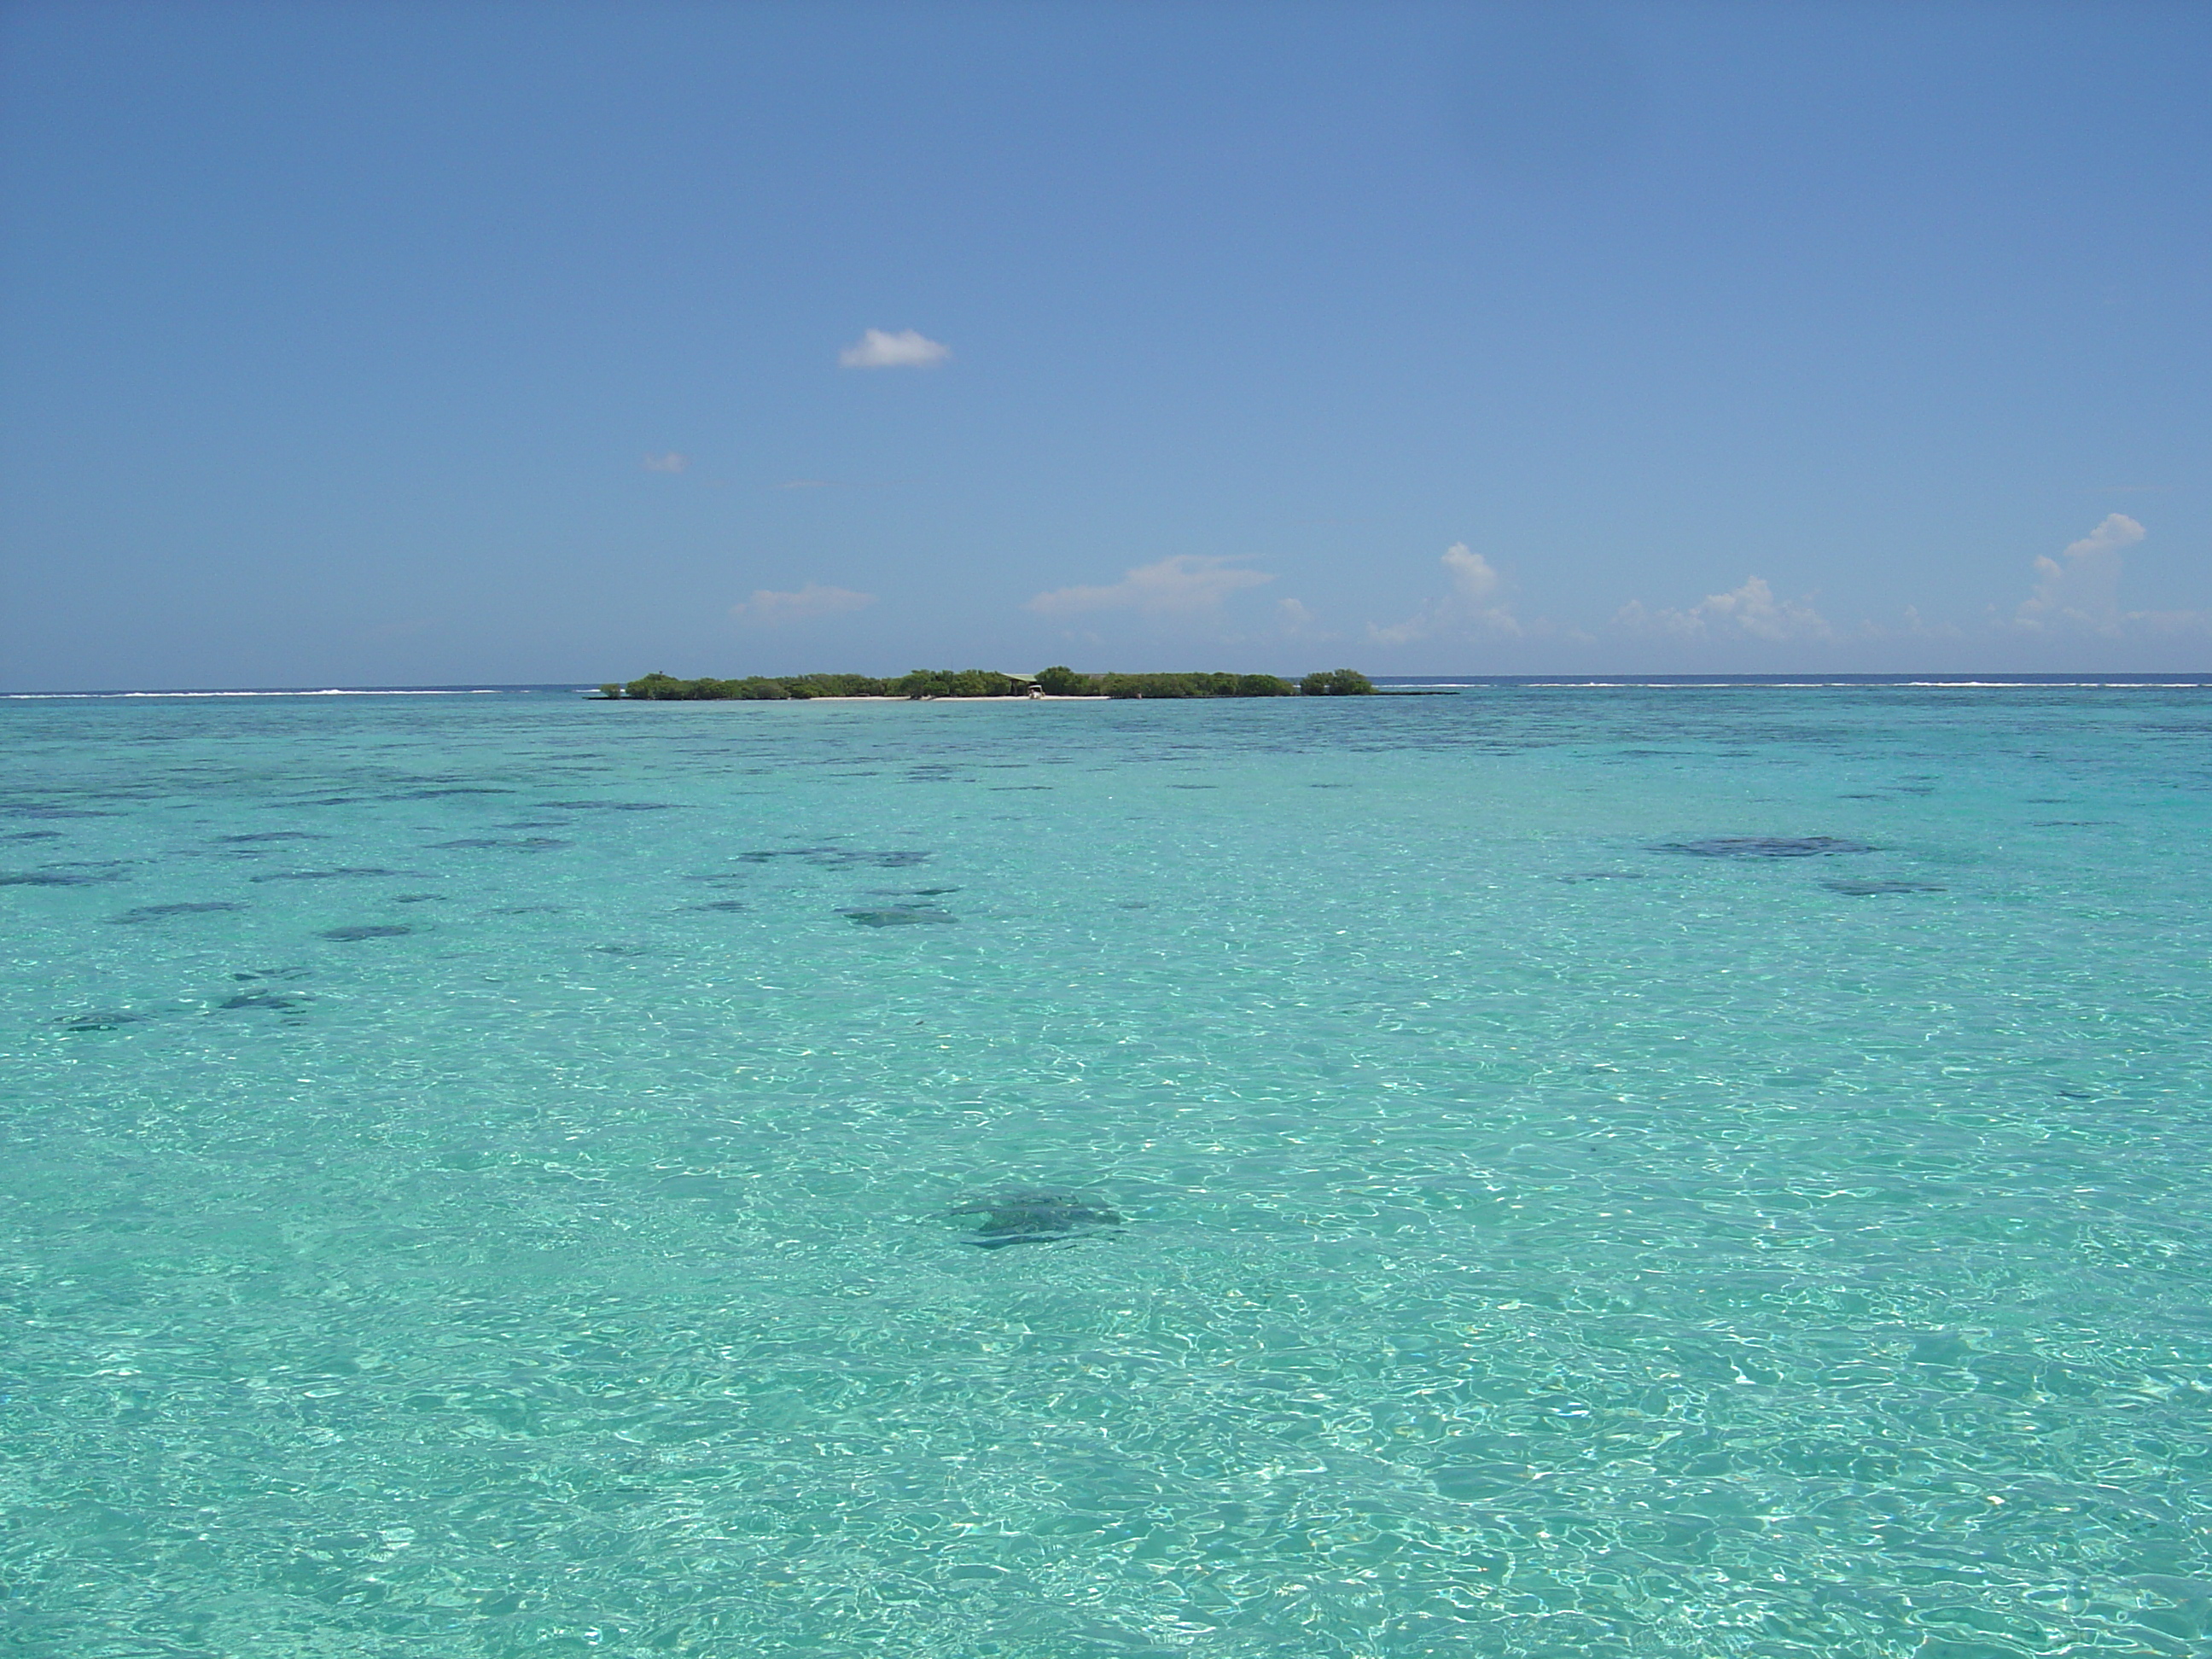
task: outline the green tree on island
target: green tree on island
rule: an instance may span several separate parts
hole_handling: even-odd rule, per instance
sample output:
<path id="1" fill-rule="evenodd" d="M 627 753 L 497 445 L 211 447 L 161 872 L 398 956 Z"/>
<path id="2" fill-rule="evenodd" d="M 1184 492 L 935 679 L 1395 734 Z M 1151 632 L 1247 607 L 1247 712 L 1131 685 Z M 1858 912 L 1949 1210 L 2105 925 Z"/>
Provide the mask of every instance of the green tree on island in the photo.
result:
<path id="1" fill-rule="evenodd" d="M 1333 696 L 1373 695 L 1376 689 L 1367 677 L 1355 670 L 1341 668 L 1337 670 L 1310 674 L 1300 683 L 1299 690 L 1304 696 Z"/>
<path id="2" fill-rule="evenodd" d="M 603 700 L 669 701 L 803 701 L 817 697 L 998 698 L 1024 696 L 1033 686 L 1053 696 L 1098 696 L 1127 700 L 1367 695 L 1376 690 L 1367 677 L 1349 668 L 1311 674 L 1297 684 L 1273 675 L 1220 672 L 1176 672 L 1083 674 L 1058 664 L 1042 671 L 1033 680 L 991 670 L 915 670 L 894 680 L 849 673 L 811 673 L 799 676 L 681 679 L 657 671 L 625 684 L 609 683 L 598 688 Z"/>

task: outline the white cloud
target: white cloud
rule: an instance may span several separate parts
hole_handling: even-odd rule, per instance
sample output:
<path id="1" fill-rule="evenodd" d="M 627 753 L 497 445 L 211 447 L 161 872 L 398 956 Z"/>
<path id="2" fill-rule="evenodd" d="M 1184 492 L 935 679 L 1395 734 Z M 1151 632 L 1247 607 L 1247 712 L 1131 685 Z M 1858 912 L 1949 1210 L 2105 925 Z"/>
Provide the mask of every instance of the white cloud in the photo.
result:
<path id="1" fill-rule="evenodd" d="M 894 333 L 872 328 L 866 331 L 860 341 L 841 351 L 838 360 L 841 367 L 850 368 L 928 368 L 939 366 L 951 359 L 951 349 L 910 329 Z"/>
<path id="2" fill-rule="evenodd" d="M 759 626 L 778 626 L 854 611 L 873 604 L 877 596 L 852 590 L 810 583 L 793 592 L 756 590 L 748 601 L 731 607 L 732 617 Z"/>
<path id="3" fill-rule="evenodd" d="M 1110 586 L 1074 586 L 1037 594 L 1027 602 L 1025 608 L 1042 616 L 1060 617 L 1100 611 L 1132 610 L 1153 617 L 1188 615 L 1216 608 L 1232 593 L 1273 581 L 1273 575 L 1234 566 L 1224 558 L 1178 556 L 1127 571 L 1121 581 Z"/>
<path id="4" fill-rule="evenodd" d="M 1647 611 L 1639 600 L 1632 600 L 1614 615 L 1613 625 L 1628 632 L 1668 634 L 1681 638 L 1750 638 L 1770 641 L 1833 638 L 1834 629 L 1816 611 L 1799 601 L 1777 599 L 1765 579 L 1750 575 L 1739 588 L 1708 596 L 1691 608 Z"/>
<path id="5" fill-rule="evenodd" d="M 2018 607 L 2012 619 L 2014 628 L 2037 634 L 2087 633 L 2110 638 L 2143 634 L 2165 635 L 2212 631 L 2212 612 L 2121 611 L 2117 592 L 2124 570 L 2123 550 L 2145 539 L 2146 529 L 2129 515 L 2112 513 L 2087 536 L 2068 545 L 2057 559 L 2040 555 L 2033 562 L 2038 579 L 2030 597 Z"/>
<path id="6" fill-rule="evenodd" d="M 2125 514 L 2110 514 L 2088 535 L 2066 546 L 2059 560 L 2039 555 L 2033 563 L 2039 578 L 2032 595 L 2019 606 L 2014 620 L 2020 626 L 2034 631 L 2085 630 L 2113 636 L 2120 633 L 2124 619 L 2118 605 L 2118 588 L 2122 566 L 2122 550 L 2142 540 L 2147 533 L 2142 525 Z"/>
<path id="7" fill-rule="evenodd" d="M 1872 635 L 1883 636 L 1893 631 L 1914 638 L 1934 639 L 1953 639 L 1963 637 L 1964 631 L 1955 624 L 1946 622 L 1929 623 L 1923 617 L 1917 606 L 1908 605 L 1903 609 L 1901 625 L 1897 630 L 1890 630 L 1871 623 L 1863 630 Z"/>
<path id="8" fill-rule="evenodd" d="M 659 455 L 647 454 L 643 459 L 643 469 L 649 471 L 673 474 L 684 472 L 689 464 L 689 458 L 680 453 L 671 452 Z"/>
<path id="9" fill-rule="evenodd" d="M 1284 638 L 1322 640 L 1334 639 L 1340 636 L 1322 628 L 1318 618 L 1308 605 L 1295 598 L 1286 598 L 1277 601 L 1276 612 L 1279 631 Z"/>
<path id="10" fill-rule="evenodd" d="M 1395 645 L 1443 635 L 1467 635 L 1480 632 L 1516 636 L 1525 630 L 1509 604 L 1502 602 L 1503 577 L 1483 555 L 1471 551 L 1463 543 L 1452 544 L 1441 557 L 1452 591 L 1440 599 L 1425 600 L 1413 616 L 1389 628 L 1370 623 L 1366 632 L 1371 643 Z"/>

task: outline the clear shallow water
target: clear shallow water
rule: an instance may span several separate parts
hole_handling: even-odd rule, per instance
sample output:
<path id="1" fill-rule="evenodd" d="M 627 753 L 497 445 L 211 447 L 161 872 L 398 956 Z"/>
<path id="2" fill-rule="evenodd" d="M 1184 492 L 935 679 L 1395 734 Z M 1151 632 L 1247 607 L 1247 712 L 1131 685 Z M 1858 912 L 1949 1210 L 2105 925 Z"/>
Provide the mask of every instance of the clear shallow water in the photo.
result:
<path id="1" fill-rule="evenodd" d="M 0 905 L 6 1178 L 0 1197 L 0 1639 L 34 1655 L 1113 1656 L 2212 1653 L 2212 1052 L 2206 1010 L 2212 714 L 2202 690 L 1496 690 L 1450 697 L 1209 704 L 603 706 L 551 696 L 1 703 Z M 984 1251 L 948 1212 L 975 1195 L 1068 1192 L 1127 1219 L 1092 1237 Z M 1698 856 L 1659 843 L 1816 836 L 1872 848 L 1802 857 Z"/>

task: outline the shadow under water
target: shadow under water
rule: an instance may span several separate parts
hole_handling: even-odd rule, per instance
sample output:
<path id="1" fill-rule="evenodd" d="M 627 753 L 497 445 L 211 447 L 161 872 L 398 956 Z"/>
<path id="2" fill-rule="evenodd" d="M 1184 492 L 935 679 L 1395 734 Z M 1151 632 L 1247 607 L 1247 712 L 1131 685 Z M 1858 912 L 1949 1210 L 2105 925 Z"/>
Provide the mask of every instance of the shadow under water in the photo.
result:
<path id="1" fill-rule="evenodd" d="M 1046 1191 L 1024 1191 L 967 1200 L 945 1212 L 946 1218 L 982 1218 L 963 1242 L 981 1249 L 995 1249 L 1024 1243 L 1048 1243 L 1099 1235 L 1119 1228 L 1125 1218 L 1107 1206 L 1074 1194 Z"/>
<path id="2" fill-rule="evenodd" d="M 857 907 L 841 908 L 837 913 L 856 925 L 877 928 L 926 924 L 950 924 L 957 922 L 957 917 L 933 905 L 908 905 L 876 908 Z"/>
<path id="3" fill-rule="evenodd" d="M 1762 860 L 1869 853 L 1875 850 L 1870 844 L 1846 838 L 1817 836 L 1802 837 L 1732 836 L 1656 843 L 1650 850 L 1711 859 Z"/>

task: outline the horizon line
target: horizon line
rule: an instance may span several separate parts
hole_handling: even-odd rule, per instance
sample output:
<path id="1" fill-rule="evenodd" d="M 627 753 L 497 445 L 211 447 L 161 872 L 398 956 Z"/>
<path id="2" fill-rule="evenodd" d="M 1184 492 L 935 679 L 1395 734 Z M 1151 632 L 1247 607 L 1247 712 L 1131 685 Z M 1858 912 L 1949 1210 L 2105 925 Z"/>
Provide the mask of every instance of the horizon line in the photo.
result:
<path id="1" fill-rule="evenodd" d="M 2196 689 L 2212 686 L 2212 670 L 2129 671 L 2086 669 L 2069 671 L 1926 670 L 1879 672 L 1819 671 L 1680 673 L 1626 670 L 1492 674 L 1370 675 L 1374 684 L 1393 686 L 1573 688 L 1768 686 L 1774 689 L 1881 685 L 1960 688 L 2019 686 Z M 600 683 L 551 682 L 471 682 L 411 684 L 125 687 L 59 690 L 0 690 L 0 701 L 202 697 L 596 694 Z"/>

